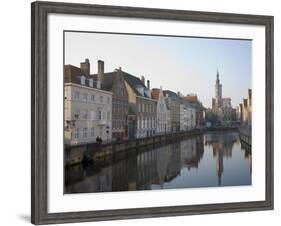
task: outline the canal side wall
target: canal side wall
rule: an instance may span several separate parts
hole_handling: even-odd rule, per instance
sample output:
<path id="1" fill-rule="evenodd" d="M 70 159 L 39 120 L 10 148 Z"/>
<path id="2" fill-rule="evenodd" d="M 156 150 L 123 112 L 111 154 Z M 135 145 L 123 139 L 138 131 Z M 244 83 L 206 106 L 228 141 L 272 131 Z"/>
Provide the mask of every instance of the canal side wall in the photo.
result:
<path id="1" fill-rule="evenodd" d="M 238 129 L 240 140 L 242 145 L 247 147 L 251 147 L 252 140 L 251 137 L 251 127 L 247 126 L 248 127 L 244 126 L 241 126 L 243 127 L 239 127 Z"/>
<path id="2" fill-rule="evenodd" d="M 141 138 L 126 140 L 120 143 L 100 144 L 96 143 L 84 144 L 73 146 L 65 147 L 65 154 L 64 156 L 65 166 L 69 166 L 81 163 L 86 162 L 111 159 L 114 154 L 120 153 L 129 152 L 133 150 L 138 152 L 143 151 L 149 147 L 158 147 L 170 143 L 176 142 L 187 138 L 193 136 L 202 134 L 206 132 L 216 131 L 237 130 L 233 126 L 228 128 L 212 128 L 196 129 L 189 131 L 173 133 L 158 135 L 149 137 Z"/>

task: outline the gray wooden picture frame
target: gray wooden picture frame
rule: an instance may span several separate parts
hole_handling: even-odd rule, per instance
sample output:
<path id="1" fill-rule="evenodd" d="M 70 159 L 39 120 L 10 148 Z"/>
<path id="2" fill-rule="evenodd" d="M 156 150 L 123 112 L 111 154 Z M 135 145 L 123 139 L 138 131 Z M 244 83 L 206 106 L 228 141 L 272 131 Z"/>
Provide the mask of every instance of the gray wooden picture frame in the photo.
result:
<path id="1" fill-rule="evenodd" d="M 33 2 L 31 5 L 31 67 L 32 71 L 31 76 L 31 85 L 32 89 L 31 96 L 32 101 L 31 108 L 32 115 L 31 134 L 32 139 L 31 160 L 32 164 L 31 171 L 31 220 L 33 224 L 45 224 L 79 222 L 110 220 L 140 218 L 176 216 L 184 215 L 234 212 L 245 211 L 268 210 L 273 209 L 273 105 L 274 107 L 273 97 L 273 16 L 267 16 L 236 14 L 190 11 L 159 9 L 126 7 L 67 3 L 45 2 Z M 265 200 L 233 203 L 192 205 L 161 207 L 108 210 L 55 213 L 48 213 L 47 165 L 48 145 L 47 133 L 48 129 L 48 107 L 47 90 L 48 79 L 47 68 L 48 63 L 47 53 L 48 41 L 47 43 L 48 25 L 47 18 L 50 13 L 77 15 L 89 15 L 115 17 L 158 19 L 181 21 L 189 21 L 236 24 L 261 25 L 265 27 L 266 39 L 266 76 L 265 80 L 266 94 L 266 147 L 266 156 L 265 160 L 266 166 L 266 174 Z"/>

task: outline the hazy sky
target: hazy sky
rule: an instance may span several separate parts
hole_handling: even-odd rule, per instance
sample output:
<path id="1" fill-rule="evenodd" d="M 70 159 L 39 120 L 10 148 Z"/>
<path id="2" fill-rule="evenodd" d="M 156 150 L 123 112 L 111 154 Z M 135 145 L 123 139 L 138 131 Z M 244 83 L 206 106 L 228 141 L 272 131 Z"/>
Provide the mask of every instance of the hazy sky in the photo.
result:
<path id="1" fill-rule="evenodd" d="M 235 40 L 203 38 L 153 36 L 109 34 L 95 33 L 65 32 L 65 64 L 71 64 L 79 67 L 80 63 L 86 58 L 90 59 L 91 67 L 91 73 L 97 73 L 97 60 L 102 59 L 105 63 L 105 72 L 109 72 L 120 66 L 122 70 L 139 77 L 143 75 L 145 78 L 150 80 L 151 88 L 158 88 L 161 86 L 165 89 L 171 90 L 175 92 L 179 91 L 183 94 L 196 93 L 199 98 L 205 107 L 211 107 L 211 100 L 215 95 L 214 84 L 215 84 L 217 68 L 219 71 L 223 97 L 231 97 L 233 108 L 241 102 L 243 97 L 247 98 L 247 91 L 251 86 L 251 40 Z"/>

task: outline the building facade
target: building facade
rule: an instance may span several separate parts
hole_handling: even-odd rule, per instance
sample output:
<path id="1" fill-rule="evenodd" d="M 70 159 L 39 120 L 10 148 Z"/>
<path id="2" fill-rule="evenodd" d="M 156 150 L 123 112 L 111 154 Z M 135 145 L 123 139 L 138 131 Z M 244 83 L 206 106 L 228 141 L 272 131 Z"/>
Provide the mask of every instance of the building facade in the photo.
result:
<path id="1" fill-rule="evenodd" d="M 198 98 L 196 94 L 189 94 L 183 97 L 183 99 L 189 103 L 189 105 L 195 109 L 195 121 L 196 127 L 199 127 L 204 125 L 204 108 L 202 104 Z"/>
<path id="2" fill-rule="evenodd" d="M 243 124 L 246 125 L 248 124 L 248 101 L 247 99 L 243 99 L 242 108 L 243 113 L 242 114 L 243 118 L 242 119 Z"/>
<path id="3" fill-rule="evenodd" d="M 252 90 L 250 89 L 248 89 L 248 98 L 243 98 L 242 103 L 239 104 L 240 117 L 240 121 L 244 124 L 242 125 L 251 126 L 252 124 Z"/>
<path id="4" fill-rule="evenodd" d="M 187 131 L 192 129 L 196 127 L 196 111 L 194 107 L 193 107 L 189 104 L 180 104 L 180 131 Z"/>
<path id="5" fill-rule="evenodd" d="M 232 108 L 231 102 L 231 98 L 229 97 L 222 98 L 222 85 L 220 82 L 219 76 L 219 72 L 217 70 L 217 76 L 215 86 L 215 98 L 212 99 L 212 110 L 214 114 L 216 117 L 216 121 L 220 123 L 221 124 L 226 125 L 230 124 L 234 121 L 236 120 L 236 110 Z"/>
<path id="6" fill-rule="evenodd" d="M 153 99 L 157 100 L 157 107 L 156 128 L 156 134 L 163 134 L 169 132 L 168 127 L 168 110 L 167 108 L 165 99 L 163 94 L 162 87 L 159 89 L 156 88 L 152 89 L 151 95 Z"/>
<path id="7" fill-rule="evenodd" d="M 115 72 L 104 73 L 104 62 L 99 59 L 98 64 L 99 71 L 97 75 L 93 75 L 103 82 L 101 82 L 102 89 L 112 92 L 112 136 L 114 140 L 119 138 L 123 139 L 128 138 L 128 118 L 129 106 L 128 95 L 126 87 L 122 69 L 121 68 L 115 69 Z"/>
<path id="8" fill-rule="evenodd" d="M 84 143 L 91 143 L 96 142 L 96 138 L 99 137 L 105 142 L 111 140 L 112 136 L 112 93 L 101 89 L 90 75 L 89 71 L 87 71 L 82 63 L 80 68 L 70 65 L 65 65 L 64 70 L 64 134 L 65 144 L 74 145 Z M 84 63 L 88 64 L 87 59 Z"/>
<path id="9" fill-rule="evenodd" d="M 64 89 L 65 87 L 65 143 L 71 145 L 85 143 L 89 143 L 96 142 L 97 135 L 104 141 L 110 141 L 112 137 L 111 122 L 111 115 L 112 107 L 111 109 L 112 94 L 108 92 L 104 92 L 100 90 L 92 89 L 84 89 L 86 88 L 73 83 L 71 84 L 65 84 Z"/>
<path id="10" fill-rule="evenodd" d="M 252 124 L 252 90 L 250 89 L 248 89 L 248 125 L 251 126 Z"/>
<path id="11" fill-rule="evenodd" d="M 135 129 L 134 133 L 136 138 L 151 136 L 156 134 L 156 130 L 157 108 L 157 100 L 151 98 L 150 81 L 147 81 L 147 86 L 145 86 L 145 80 L 143 75 L 141 79 L 130 74 L 124 72 L 124 76 L 126 87 L 128 94 L 131 115 L 135 115 L 136 122 Z"/>
<path id="12" fill-rule="evenodd" d="M 180 97 L 175 93 L 169 90 L 168 90 L 163 91 L 163 92 L 167 106 L 170 111 L 170 116 L 171 132 L 179 132 L 180 130 Z"/>

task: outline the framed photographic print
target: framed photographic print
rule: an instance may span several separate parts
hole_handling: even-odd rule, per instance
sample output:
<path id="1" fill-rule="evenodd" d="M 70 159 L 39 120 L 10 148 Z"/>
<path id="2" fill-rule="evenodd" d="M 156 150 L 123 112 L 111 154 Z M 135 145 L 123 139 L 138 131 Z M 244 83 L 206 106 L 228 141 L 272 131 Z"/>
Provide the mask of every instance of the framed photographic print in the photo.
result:
<path id="1" fill-rule="evenodd" d="M 48 2 L 33 2 L 32 10 L 32 224 L 43 224 L 186 215 L 273 209 L 273 16 L 267 16 L 128 7 Z"/>

